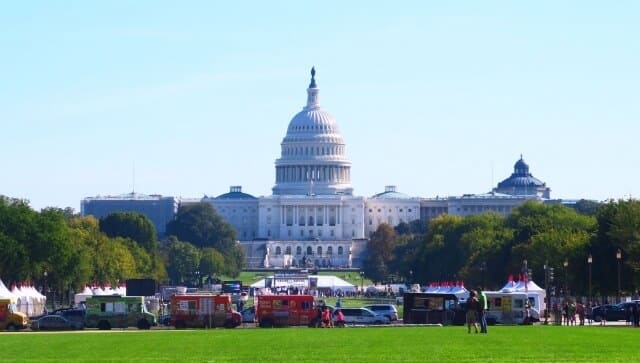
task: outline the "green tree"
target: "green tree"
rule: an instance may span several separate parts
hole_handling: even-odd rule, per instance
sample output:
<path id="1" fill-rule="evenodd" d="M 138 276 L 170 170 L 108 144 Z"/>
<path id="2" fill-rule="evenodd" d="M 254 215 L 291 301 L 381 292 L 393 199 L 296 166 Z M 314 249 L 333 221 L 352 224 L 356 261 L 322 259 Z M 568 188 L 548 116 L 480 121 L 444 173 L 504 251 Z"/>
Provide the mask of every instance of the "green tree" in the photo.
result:
<path id="1" fill-rule="evenodd" d="M 387 281 L 390 270 L 389 266 L 395 257 L 393 252 L 396 245 L 396 237 L 395 230 L 389 224 L 382 223 L 373 234 L 367 244 L 367 249 L 368 255 L 364 265 L 364 269 L 367 276 L 374 281 L 378 282 Z"/>
<path id="2" fill-rule="evenodd" d="M 522 264 L 525 258 L 528 262 L 528 266 L 533 272 L 533 278 L 544 282 L 544 264 L 560 268 L 566 258 L 569 262 L 568 279 L 567 285 L 572 293 L 586 292 L 586 285 L 583 277 L 586 266 L 587 251 L 591 237 L 595 229 L 596 221 L 593 217 L 577 213 L 575 210 L 561 205 L 550 205 L 532 202 L 528 202 L 514 209 L 506 220 L 507 226 L 514 230 L 514 237 L 510 244 L 509 269 L 516 273 L 522 272 Z"/>
<path id="3" fill-rule="evenodd" d="M 222 254 L 225 258 L 225 264 L 228 274 L 235 276 L 239 273 L 243 266 L 244 260 L 244 252 L 237 242 L 235 231 L 232 226 L 216 213 L 213 207 L 208 203 L 203 202 L 179 207 L 176 218 L 167 225 L 167 234 L 175 236 L 178 240 L 190 242 L 195 246 L 199 248 L 209 247 L 214 248 Z"/>
<path id="4" fill-rule="evenodd" d="M 593 257 L 594 288 L 604 294 L 612 294 L 617 293 L 617 264 L 616 253 L 619 248 L 621 252 L 621 284 L 624 291 L 631 293 L 640 286 L 640 201 L 630 199 L 626 200 L 610 201 L 599 208 L 597 215 L 597 231 L 593 240 L 590 251 Z"/>
<path id="5" fill-rule="evenodd" d="M 139 213 L 131 212 L 117 212 L 112 213 L 105 217 L 100 219 L 100 230 L 110 237 L 120 237 L 129 238 L 137 243 L 147 251 L 154 254 L 156 253 L 158 246 L 157 233 L 154 225 L 147 217 Z"/>
<path id="6" fill-rule="evenodd" d="M 212 248 L 203 248 L 202 250 L 200 262 L 199 267 L 201 274 L 210 278 L 218 274 L 224 273 L 225 269 L 225 257 L 218 251 Z"/>
<path id="7" fill-rule="evenodd" d="M 190 243 L 177 240 L 174 236 L 168 238 L 164 253 L 166 257 L 167 273 L 173 284 L 185 283 L 192 282 L 196 272 L 199 268 L 201 257 L 200 251 Z"/>

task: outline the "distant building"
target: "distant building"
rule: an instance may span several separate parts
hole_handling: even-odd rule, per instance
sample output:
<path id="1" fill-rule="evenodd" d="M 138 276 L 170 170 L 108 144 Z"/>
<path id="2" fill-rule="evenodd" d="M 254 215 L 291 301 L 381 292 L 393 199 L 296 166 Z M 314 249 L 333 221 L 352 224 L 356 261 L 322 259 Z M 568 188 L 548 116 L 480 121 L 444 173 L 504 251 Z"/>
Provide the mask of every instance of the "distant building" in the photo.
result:
<path id="1" fill-rule="evenodd" d="M 551 190 L 547 187 L 545 183 L 536 178 L 530 173 L 528 164 L 526 164 L 521 156 L 514 166 L 514 171 L 511 176 L 500 182 L 497 187 L 493 189 L 494 192 L 499 193 L 517 196 L 537 197 L 544 199 L 550 199 L 550 194 Z"/>
<path id="2" fill-rule="evenodd" d="M 91 215 L 99 219 L 115 212 L 136 212 L 146 216 L 154 225 L 159 237 L 163 237 L 166 232 L 166 224 L 175 217 L 178 204 L 176 198 L 172 197 L 164 197 L 160 195 L 146 195 L 132 192 L 127 194 L 115 196 L 104 196 L 90 197 L 86 198 L 81 201 L 81 215 L 86 216 Z"/>
<path id="3" fill-rule="evenodd" d="M 482 194 L 465 194 L 461 196 L 455 196 L 420 199 L 420 219 L 428 221 L 442 214 L 465 216 L 493 212 L 506 217 L 516 207 L 527 201 L 550 202 L 550 190 L 545 183 L 534 177 L 529 171 L 529 167 L 521 156 L 514 166 L 514 171 L 511 176 L 503 180 L 491 192 Z"/>
<path id="4" fill-rule="evenodd" d="M 510 214 L 513 209 L 527 201 L 543 201 L 535 196 L 515 196 L 491 192 L 484 194 L 466 194 L 462 196 L 455 196 L 443 198 L 426 198 L 421 200 L 420 205 L 420 211 L 421 219 L 428 221 L 440 215 L 445 214 L 461 216 L 465 216 L 481 214 L 490 212 L 498 214 L 505 217 Z"/>
<path id="5" fill-rule="evenodd" d="M 219 215 L 223 218 L 235 229 L 238 240 L 252 240 L 258 237 L 258 219 L 259 202 L 257 197 L 242 192 L 242 186 L 231 186 L 229 192 L 215 197 L 205 197 L 198 202 L 206 202 L 211 204 Z"/>
<path id="6" fill-rule="evenodd" d="M 420 198 L 411 196 L 398 192 L 396 186 L 386 186 L 384 192 L 376 194 L 365 200 L 365 232 L 367 237 L 370 237 L 383 222 L 392 226 L 396 226 L 401 223 L 408 223 L 420 219 Z"/>

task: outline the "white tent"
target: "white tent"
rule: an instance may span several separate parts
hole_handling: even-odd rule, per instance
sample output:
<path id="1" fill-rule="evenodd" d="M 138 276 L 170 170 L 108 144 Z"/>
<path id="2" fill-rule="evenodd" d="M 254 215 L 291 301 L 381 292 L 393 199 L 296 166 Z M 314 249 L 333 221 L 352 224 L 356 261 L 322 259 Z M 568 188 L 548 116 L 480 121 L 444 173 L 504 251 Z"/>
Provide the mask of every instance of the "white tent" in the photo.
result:
<path id="1" fill-rule="evenodd" d="M 300 285 L 298 280 L 296 284 L 291 284 L 287 281 L 279 280 L 276 281 L 276 285 L 271 287 L 303 287 L 308 288 L 311 280 L 315 279 L 318 289 L 330 289 L 333 291 L 339 290 L 343 292 L 356 292 L 356 286 L 336 276 L 324 275 L 309 275 L 309 281 L 304 286 Z M 273 280 L 273 276 L 271 276 L 266 279 L 262 279 L 250 285 L 253 288 L 261 289 L 266 287 L 265 283 L 268 278 Z"/>
<path id="2" fill-rule="evenodd" d="M 33 299 L 34 314 L 39 315 L 44 313 L 46 301 L 46 297 L 39 292 L 32 286 L 27 286 L 29 287 L 23 288 L 23 291 L 26 291 Z"/>
<path id="3" fill-rule="evenodd" d="M 16 299 L 12 292 L 8 289 L 1 279 L 0 280 L 0 298 L 8 298 L 12 300 Z"/>
<path id="4" fill-rule="evenodd" d="M 546 297 L 546 291 L 538 285 L 533 281 L 527 281 L 526 286 L 524 281 L 520 281 L 516 282 L 510 278 L 509 280 L 503 287 L 499 292 L 504 293 L 526 293 L 529 299 L 533 299 L 533 307 L 540 313 L 545 306 L 543 305 Z"/>
<path id="5" fill-rule="evenodd" d="M 519 291 L 524 292 L 524 291 L 535 292 L 544 292 L 544 289 L 543 289 L 534 282 L 532 281 L 528 281 L 525 288 L 525 283 L 521 281 L 517 283 L 515 287 L 515 291 Z"/>
<path id="6" fill-rule="evenodd" d="M 461 284 L 442 285 L 436 284 L 432 284 L 423 291 L 426 293 L 453 294 L 457 297 L 459 301 L 465 301 L 469 296 L 469 291 Z"/>
<path id="7" fill-rule="evenodd" d="M 15 297 L 16 306 L 18 311 L 28 315 L 33 315 L 31 311 L 32 307 L 32 300 L 29 296 L 25 295 L 22 291 L 18 286 L 14 285 L 11 290 L 12 293 Z"/>

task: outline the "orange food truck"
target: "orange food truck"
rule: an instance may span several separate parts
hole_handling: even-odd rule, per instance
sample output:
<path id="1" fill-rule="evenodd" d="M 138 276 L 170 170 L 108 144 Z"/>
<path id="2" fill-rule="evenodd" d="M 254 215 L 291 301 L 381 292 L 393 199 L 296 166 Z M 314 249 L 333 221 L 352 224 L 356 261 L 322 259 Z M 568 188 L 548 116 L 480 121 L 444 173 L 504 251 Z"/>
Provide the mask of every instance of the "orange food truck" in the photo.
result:
<path id="1" fill-rule="evenodd" d="M 171 298 L 171 325 L 178 329 L 189 328 L 212 328 L 217 327 L 234 328 L 240 325 L 242 321 L 242 315 L 233 309 L 231 296 L 227 295 L 197 294 L 187 294 L 183 295 L 173 295 Z"/>
<path id="2" fill-rule="evenodd" d="M 314 305 L 314 297 L 310 295 L 261 295 L 255 297 L 256 315 L 257 324 L 261 327 L 288 326 L 299 326 L 304 325 L 311 326 L 315 326 L 318 318 L 318 310 Z"/>

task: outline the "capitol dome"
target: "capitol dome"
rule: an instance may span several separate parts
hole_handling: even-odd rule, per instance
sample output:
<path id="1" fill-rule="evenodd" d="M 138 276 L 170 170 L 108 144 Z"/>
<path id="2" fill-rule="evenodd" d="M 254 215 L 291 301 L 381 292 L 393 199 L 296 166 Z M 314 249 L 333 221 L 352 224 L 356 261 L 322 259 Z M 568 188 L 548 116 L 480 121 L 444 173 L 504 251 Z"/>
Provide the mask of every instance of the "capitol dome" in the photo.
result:
<path id="1" fill-rule="evenodd" d="M 550 198 L 550 188 L 547 187 L 545 183 L 534 177 L 529 171 L 529 166 L 523 159 L 521 154 L 520 158 L 514 165 L 514 171 L 511 176 L 500 182 L 494 190 L 494 192 L 512 195 L 537 196 L 548 199 Z"/>
<path id="2" fill-rule="evenodd" d="M 319 89 L 315 80 L 315 68 L 310 71 L 312 78 L 307 91 L 307 105 L 293 117 L 288 126 L 286 134 L 281 144 L 281 156 L 276 161 L 276 183 L 273 189 L 273 195 L 303 195 L 352 194 L 353 190 L 350 180 L 350 171 L 351 163 L 345 156 L 345 143 L 334 118 L 320 107 L 318 100 Z"/>

